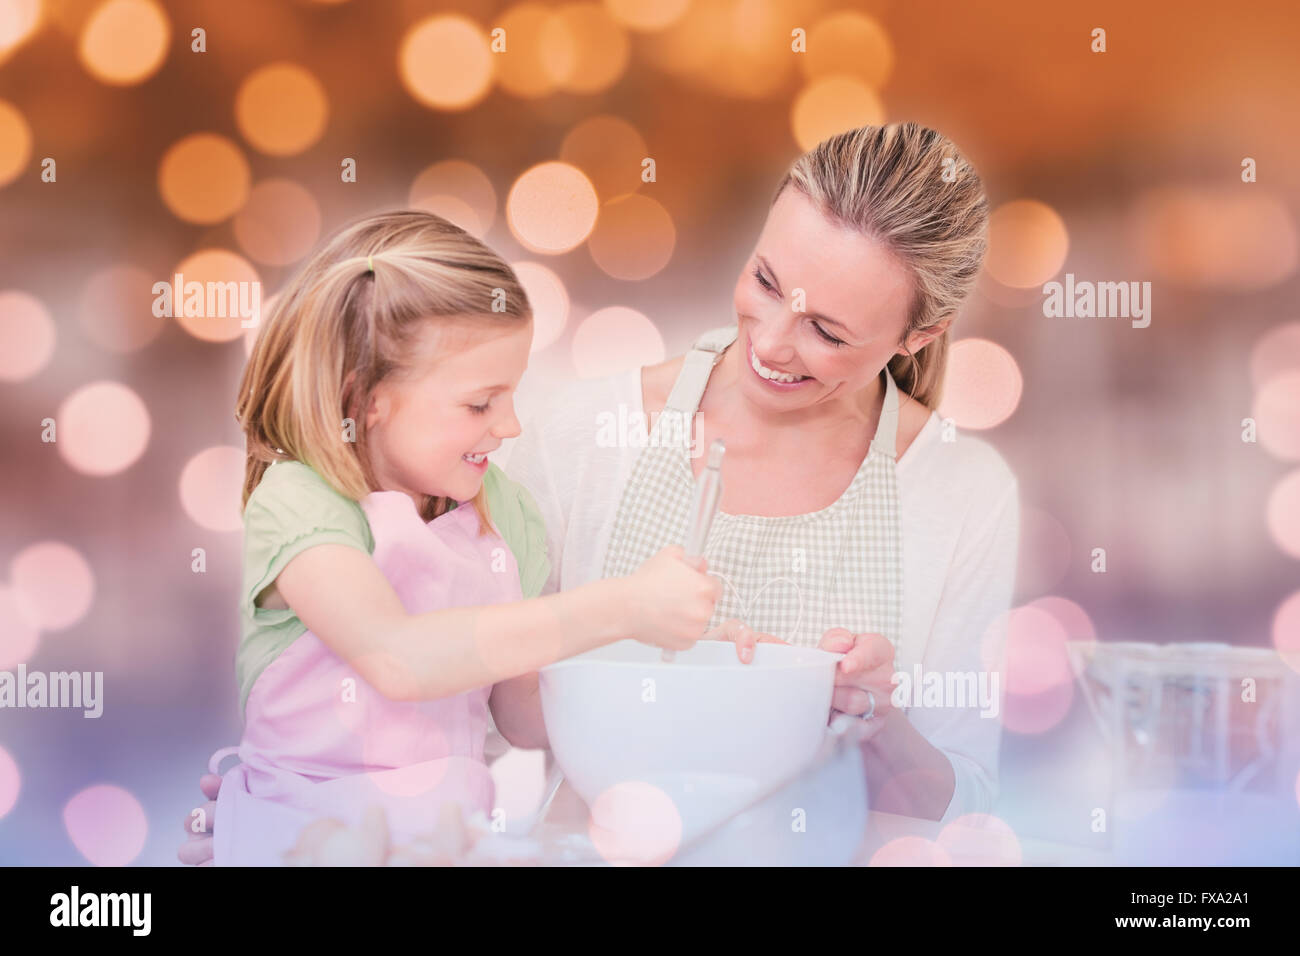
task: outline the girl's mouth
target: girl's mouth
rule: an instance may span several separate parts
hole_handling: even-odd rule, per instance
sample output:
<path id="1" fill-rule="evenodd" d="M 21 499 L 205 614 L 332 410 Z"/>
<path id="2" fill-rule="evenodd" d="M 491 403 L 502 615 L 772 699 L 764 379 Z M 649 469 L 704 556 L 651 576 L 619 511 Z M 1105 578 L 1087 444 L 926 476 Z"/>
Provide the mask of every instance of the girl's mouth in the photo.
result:
<path id="1" fill-rule="evenodd" d="M 748 348 L 750 365 L 755 375 L 769 387 L 782 390 L 797 388 L 804 383 L 812 380 L 810 376 L 801 376 L 768 367 L 761 362 L 754 351 L 751 342 Z"/>
<path id="2" fill-rule="evenodd" d="M 488 463 L 488 456 L 486 452 L 481 454 L 467 454 L 462 456 L 462 460 L 474 468 L 480 470 L 485 470 Z"/>

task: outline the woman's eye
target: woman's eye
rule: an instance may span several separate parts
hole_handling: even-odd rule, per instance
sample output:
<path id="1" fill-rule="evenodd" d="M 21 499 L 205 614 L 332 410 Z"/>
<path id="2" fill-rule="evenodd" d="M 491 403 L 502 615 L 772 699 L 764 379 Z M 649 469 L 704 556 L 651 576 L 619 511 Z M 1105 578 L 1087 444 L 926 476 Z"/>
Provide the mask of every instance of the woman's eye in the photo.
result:
<path id="1" fill-rule="evenodd" d="M 474 414 L 479 414 L 477 415 L 485 414 L 489 407 L 489 403 L 485 403 L 481 405 L 471 405 L 465 406 Z"/>
<path id="2" fill-rule="evenodd" d="M 836 338 L 825 331 L 823 327 L 816 322 L 812 322 L 813 326 L 823 339 L 832 344 L 837 346 L 841 346 L 845 344 L 843 341 Z"/>
<path id="3" fill-rule="evenodd" d="M 772 291 L 774 287 L 762 274 L 760 270 L 755 269 L 752 274 L 766 291 Z"/>

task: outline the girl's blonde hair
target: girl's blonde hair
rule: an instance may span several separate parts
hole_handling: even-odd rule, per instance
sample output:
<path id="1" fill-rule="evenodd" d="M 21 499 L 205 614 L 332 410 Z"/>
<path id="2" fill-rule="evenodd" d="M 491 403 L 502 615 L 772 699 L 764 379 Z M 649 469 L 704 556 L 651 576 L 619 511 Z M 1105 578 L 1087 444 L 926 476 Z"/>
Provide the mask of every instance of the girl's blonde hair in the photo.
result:
<path id="1" fill-rule="evenodd" d="M 247 456 L 242 501 L 245 505 L 272 461 L 296 460 L 311 466 L 338 492 L 357 501 L 378 488 L 369 461 L 365 420 L 373 389 L 388 376 L 406 368 L 416 335 L 429 319 L 505 328 L 532 318 L 528 298 L 511 267 L 479 240 L 445 219 L 418 210 L 373 215 L 343 228 L 318 249 L 279 294 L 258 335 L 239 388 L 235 414 L 245 433 Z M 426 522 L 446 512 L 453 504 L 445 497 L 427 497 L 419 513 Z M 472 501 L 484 532 L 491 526 L 482 488 Z"/>
<path id="2" fill-rule="evenodd" d="M 880 126 L 866 126 L 833 136 L 796 160 L 776 190 L 773 204 L 787 187 L 797 188 L 834 222 L 880 240 L 906 267 L 913 279 L 913 298 L 901 345 L 912 332 L 922 330 L 953 314 L 971 291 L 981 267 L 987 246 L 988 203 L 980 177 L 958 148 L 939 132 L 911 122 Z M 947 329 L 917 352 L 893 356 L 887 366 L 901 389 L 925 405 L 936 408 L 941 395 L 950 335 Z"/>

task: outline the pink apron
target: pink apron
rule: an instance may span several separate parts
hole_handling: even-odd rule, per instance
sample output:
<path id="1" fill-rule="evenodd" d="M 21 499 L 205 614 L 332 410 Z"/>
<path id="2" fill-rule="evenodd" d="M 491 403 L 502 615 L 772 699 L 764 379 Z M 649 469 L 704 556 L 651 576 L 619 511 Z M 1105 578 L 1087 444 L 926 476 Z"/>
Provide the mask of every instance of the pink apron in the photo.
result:
<path id="1" fill-rule="evenodd" d="M 214 824 L 215 865 L 280 865 L 304 826 L 318 818 L 333 817 L 357 826 L 368 806 L 377 805 L 386 809 L 391 840 L 397 844 L 434 829 L 442 803 L 458 802 L 467 816 L 477 810 L 491 813 L 494 787 L 482 754 L 488 727 L 489 685 L 448 699 L 405 703 L 386 700 L 309 630 L 300 636 L 258 676 L 247 700 L 243 740 L 237 751 L 242 762 L 223 775 Z M 478 513 L 467 503 L 425 525 L 409 496 L 399 492 L 374 492 L 361 501 L 375 539 L 374 559 L 411 614 L 453 607 L 504 603 L 522 599 L 517 566 L 511 551 L 497 534 L 478 536 Z M 221 759 L 236 748 L 214 753 L 211 765 L 214 774 Z"/>

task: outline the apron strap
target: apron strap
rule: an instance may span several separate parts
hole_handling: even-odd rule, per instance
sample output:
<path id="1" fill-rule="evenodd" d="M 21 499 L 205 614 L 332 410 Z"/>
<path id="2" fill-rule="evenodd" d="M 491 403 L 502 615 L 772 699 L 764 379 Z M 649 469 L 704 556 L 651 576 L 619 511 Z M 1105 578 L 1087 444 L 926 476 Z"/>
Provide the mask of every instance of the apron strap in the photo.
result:
<path id="1" fill-rule="evenodd" d="M 683 366 L 665 404 L 666 408 L 671 409 L 688 418 L 695 414 L 712 371 L 726 349 L 736 339 L 737 331 L 735 324 L 709 331 L 700 337 L 685 356 Z"/>

